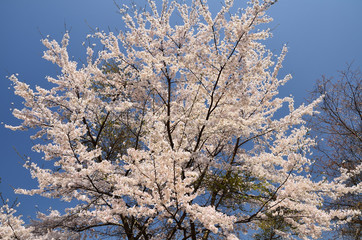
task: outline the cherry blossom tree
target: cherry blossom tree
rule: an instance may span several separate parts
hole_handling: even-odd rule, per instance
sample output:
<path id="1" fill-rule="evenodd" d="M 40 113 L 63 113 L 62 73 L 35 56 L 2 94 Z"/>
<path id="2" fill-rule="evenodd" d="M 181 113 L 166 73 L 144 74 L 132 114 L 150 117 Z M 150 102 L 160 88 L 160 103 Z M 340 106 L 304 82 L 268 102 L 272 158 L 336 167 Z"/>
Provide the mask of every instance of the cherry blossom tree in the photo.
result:
<path id="1" fill-rule="evenodd" d="M 315 141 L 307 136 L 308 131 L 302 116 L 314 114 L 313 109 L 320 99 L 308 105 L 294 106 L 293 97 L 278 97 L 278 88 L 287 82 L 292 76 L 277 77 L 287 50 L 285 46 L 277 58 L 261 43 L 271 35 L 268 29 L 258 30 L 258 26 L 272 21 L 264 12 L 275 2 L 252 0 L 244 10 L 236 11 L 231 0 L 226 0 L 217 15 L 212 15 L 205 0 L 179 2 L 164 0 L 161 6 L 150 0 L 147 9 L 121 7 L 121 11 L 127 30 L 119 33 L 98 32 L 89 37 L 98 38 L 104 48 L 96 53 L 91 47 L 87 48 L 87 63 L 81 66 L 69 58 L 67 50 L 70 35 L 65 34 L 61 43 L 48 39 L 42 40 L 45 47 L 44 58 L 58 65 L 61 69 L 60 76 L 46 78 L 54 85 L 50 90 L 38 87 L 34 90 L 14 75 L 10 77 L 15 87 L 15 93 L 24 99 L 24 108 L 13 110 L 14 116 L 23 122 L 18 126 L 7 126 L 13 130 L 37 129 L 37 133 L 31 137 L 39 142 L 32 149 L 43 154 L 44 159 L 57 168 L 51 169 L 41 167 L 41 160 L 25 164 L 38 183 L 37 189 L 18 189 L 17 193 L 55 198 L 71 202 L 71 206 L 63 211 L 52 210 L 48 213 L 38 213 L 38 219 L 27 226 L 5 205 L 1 213 L 1 235 L 6 228 L 5 237 L 28 236 L 33 239 L 65 239 L 117 237 L 123 239 L 237 239 L 275 222 L 283 223 L 272 228 L 273 234 L 283 238 L 319 238 L 324 230 L 330 230 L 332 218 L 344 222 L 360 212 L 356 210 L 325 210 L 322 206 L 325 198 L 336 198 L 346 193 L 361 192 L 360 185 L 347 187 L 344 183 L 348 177 L 344 171 L 337 179 L 313 181 L 308 170 L 313 162 L 307 157 Z M 275 117 L 276 112 L 285 113 L 283 117 Z M 179 18 L 176 24 L 171 23 L 174 17 Z"/>

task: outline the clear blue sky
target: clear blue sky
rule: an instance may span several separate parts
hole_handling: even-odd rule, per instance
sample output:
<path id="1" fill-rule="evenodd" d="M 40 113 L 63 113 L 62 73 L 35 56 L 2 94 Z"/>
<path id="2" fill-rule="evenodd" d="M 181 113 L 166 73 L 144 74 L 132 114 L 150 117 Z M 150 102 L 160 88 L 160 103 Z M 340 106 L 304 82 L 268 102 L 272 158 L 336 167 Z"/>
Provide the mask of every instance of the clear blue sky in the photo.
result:
<path id="1" fill-rule="evenodd" d="M 0 0 L 0 122 L 11 124 L 17 123 L 8 109 L 15 107 L 21 107 L 21 99 L 15 96 L 8 88 L 11 84 L 5 77 L 18 72 L 20 80 L 24 81 L 33 86 L 37 85 L 46 86 L 45 76 L 56 76 L 59 70 L 55 66 L 41 58 L 44 48 L 40 42 L 41 34 L 60 40 L 66 29 L 70 30 L 71 41 L 70 54 L 76 59 L 84 59 L 84 48 L 81 44 L 87 34 L 91 32 L 91 28 L 98 28 L 102 30 L 113 30 L 122 28 L 120 17 L 112 0 Z M 268 41 L 267 46 L 278 55 L 284 43 L 290 48 L 284 63 L 283 74 L 291 73 L 293 78 L 282 90 L 282 94 L 286 95 L 293 94 L 298 104 L 302 103 L 318 78 L 324 74 L 328 76 L 336 75 L 336 71 L 344 68 L 348 62 L 354 61 L 354 66 L 362 66 L 362 0 L 279 0 L 268 13 L 275 20 L 268 26 L 273 29 L 274 38 Z M 35 185 L 30 177 L 30 173 L 22 167 L 22 161 L 17 153 L 35 158 L 40 157 L 30 152 L 32 143 L 29 138 L 30 132 L 13 132 L 0 125 L 0 132 L 1 163 L 0 172 L 1 182 L 0 189 L 9 199 L 16 199 L 10 186 L 27 188 Z M 46 209 L 52 202 L 41 200 L 37 198 L 18 196 L 22 203 L 18 211 L 25 216 L 34 216 L 35 205 L 39 205 L 40 210 Z M 219 6 L 220 0 L 209 0 L 211 7 Z M 246 2 L 243 0 L 235 0 L 235 2 Z"/>

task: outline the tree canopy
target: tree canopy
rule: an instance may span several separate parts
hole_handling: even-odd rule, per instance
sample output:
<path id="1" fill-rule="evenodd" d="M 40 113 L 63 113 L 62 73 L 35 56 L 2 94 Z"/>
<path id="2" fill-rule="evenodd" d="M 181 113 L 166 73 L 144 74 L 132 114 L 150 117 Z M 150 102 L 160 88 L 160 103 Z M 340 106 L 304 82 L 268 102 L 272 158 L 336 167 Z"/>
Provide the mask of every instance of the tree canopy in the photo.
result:
<path id="1" fill-rule="evenodd" d="M 361 184 L 362 174 L 360 170 L 362 159 L 362 75 L 359 69 L 355 69 L 351 64 L 344 70 L 339 72 L 338 78 L 335 79 L 324 76 L 317 82 L 316 88 L 312 95 L 314 97 L 324 95 L 323 101 L 316 109 L 321 112 L 310 120 L 312 130 L 318 135 L 319 141 L 316 147 L 316 165 L 314 169 L 316 174 L 322 174 L 331 179 L 339 176 L 341 167 L 349 177 L 345 184 L 348 186 L 357 186 Z M 328 200 L 325 205 L 328 209 L 362 209 L 362 195 L 357 191 L 342 196 L 341 198 Z M 360 214 L 347 223 L 336 227 L 339 237 L 344 237 L 359 240 L 362 235 L 362 218 Z"/>
<path id="2" fill-rule="evenodd" d="M 122 7 L 121 11 L 127 30 L 116 33 L 96 32 L 92 37 L 99 39 L 105 49 L 95 52 L 91 47 L 87 48 L 87 62 L 81 66 L 68 56 L 69 33 L 65 34 L 60 43 L 50 39 L 43 39 L 46 50 L 43 57 L 62 68 L 59 76 L 46 78 L 54 86 L 49 89 L 38 87 L 34 90 L 14 75 L 10 77 L 14 84 L 16 94 L 24 99 L 24 108 L 13 110 L 14 116 L 23 122 L 18 126 L 7 126 L 13 130 L 36 129 L 37 133 L 31 137 L 39 142 L 32 149 L 44 154 L 44 159 L 56 167 L 52 169 L 42 167 L 41 160 L 25 164 L 39 185 L 34 189 L 17 189 L 18 193 L 31 195 L 35 194 L 71 202 L 71 206 L 63 211 L 52 210 L 48 213 L 38 213 L 38 219 L 27 225 L 14 213 L 14 209 L 5 204 L 0 211 L 0 236 L 4 238 L 33 239 L 68 239 L 116 237 L 120 239 L 237 239 L 261 229 L 272 238 L 319 238 L 324 230 L 330 230 L 332 220 L 339 219 L 341 224 L 357 214 L 359 210 L 347 209 L 328 210 L 322 207 L 325 198 L 335 199 L 345 194 L 361 191 L 359 186 L 347 186 L 348 174 L 344 170 L 338 178 L 313 180 L 309 171 L 312 164 L 308 154 L 315 141 L 309 137 L 303 116 L 314 114 L 314 108 L 321 98 L 308 105 L 294 106 L 293 97 L 279 97 L 278 89 L 290 79 L 290 75 L 279 78 L 278 74 L 287 50 L 284 46 L 278 58 L 261 43 L 271 36 L 269 29 L 257 27 L 272 20 L 264 12 L 275 2 L 252 0 L 244 10 L 233 10 L 233 1 L 227 0 L 215 17 L 209 11 L 207 2 L 202 0 L 180 2 L 163 0 L 162 5 L 150 0 L 147 9 Z M 170 23 L 173 16 L 179 17 L 177 24 Z"/>

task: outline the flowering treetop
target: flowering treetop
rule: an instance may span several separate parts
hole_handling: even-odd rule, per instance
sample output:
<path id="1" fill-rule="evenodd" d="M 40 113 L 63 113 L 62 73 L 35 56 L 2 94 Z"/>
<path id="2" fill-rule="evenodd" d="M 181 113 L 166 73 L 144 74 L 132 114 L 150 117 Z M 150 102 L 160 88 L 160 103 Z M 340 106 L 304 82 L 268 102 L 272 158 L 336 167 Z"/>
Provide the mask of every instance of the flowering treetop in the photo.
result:
<path id="1" fill-rule="evenodd" d="M 336 218 L 343 220 L 358 213 L 351 211 L 326 211 L 321 208 L 324 198 L 336 198 L 347 192 L 361 191 L 359 186 L 345 188 L 343 182 L 347 177 L 345 172 L 337 181 L 313 181 L 308 171 L 311 162 L 308 158 L 309 149 L 315 142 L 307 136 L 308 130 L 304 125 L 303 116 L 313 114 L 313 108 L 320 100 L 295 108 L 292 97 L 278 98 L 278 88 L 290 79 L 290 75 L 278 79 L 278 73 L 287 50 L 285 46 L 278 59 L 260 42 L 271 36 L 269 30 L 256 30 L 256 26 L 272 21 L 264 12 L 275 2 L 252 0 L 242 13 L 232 13 L 233 0 L 226 1 L 220 11 L 213 17 L 205 0 L 195 0 L 188 4 L 164 0 L 161 9 L 155 1 L 149 1 L 149 10 L 140 11 L 135 8 L 122 8 L 123 19 L 128 29 L 118 34 L 99 32 L 94 34 L 105 48 L 96 53 L 89 46 L 87 62 L 82 66 L 69 59 L 67 50 L 69 35 L 65 34 L 61 43 L 44 38 L 43 43 L 47 49 L 43 57 L 61 67 L 61 76 L 47 78 L 54 85 L 50 90 L 39 87 L 33 90 L 14 76 L 10 78 L 15 84 L 15 93 L 25 99 L 24 109 L 14 109 L 13 116 L 24 121 L 18 126 L 8 126 L 12 130 L 38 129 L 32 139 L 43 139 L 32 150 L 44 153 L 44 159 L 54 164 L 56 170 L 42 168 L 35 162 L 25 164 L 38 182 L 38 188 L 29 190 L 19 189 L 18 193 L 56 198 L 75 203 L 62 214 L 54 210 L 48 214 L 38 213 L 38 220 L 27 227 L 4 205 L 1 216 L 0 235 L 10 238 L 22 234 L 40 239 L 115 236 L 126 239 L 236 239 L 252 229 L 271 229 L 274 234 L 286 238 L 318 238 L 324 230 L 328 230 L 332 220 Z M 289 110 L 281 119 L 274 116 L 279 110 L 288 105 Z M 178 24 L 170 24 L 170 17 L 179 16 Z"/>

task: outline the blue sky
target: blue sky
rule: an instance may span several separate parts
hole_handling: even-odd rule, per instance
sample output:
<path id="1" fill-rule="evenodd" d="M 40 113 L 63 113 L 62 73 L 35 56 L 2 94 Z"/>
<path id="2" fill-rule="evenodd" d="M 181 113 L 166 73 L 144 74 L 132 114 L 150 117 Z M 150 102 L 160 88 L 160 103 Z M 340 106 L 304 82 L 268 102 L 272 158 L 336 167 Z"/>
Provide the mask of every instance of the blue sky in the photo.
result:
<path id="1" fill-rule="evenodd" d="M 122 28 L 122 23 L 116 7 L 112 0 L 0 0 L 0 109 L 0 122 L 8 124 L 17 124 L 9 109 L 15 107 L 21 108 L 21 99 L 15 96 L 6 77 L 14 73 L 19 73 L 19 79 L 33 86 L 37 85 L 46 86 L 45 76 L 56 76 L 59 69 L 41 58 L 44 48 L 39 40 L 44 36 L 49 35 L 59 41 L 66 29 L 70 31 L 71 40 L 70 55 L 76 59 L 84 59 L 84 48 L 81 44 L 87 34 L 97 27 L 102 30 L 113 30 Z M 336 75 L 337 70 L 342 70 L 348 63 L 353 61 L 355 67 L 362 66 L 362 0 L 280 0 L 277 4 L 273 5 L 268 13 L 275 19 L 269 26 L 273 30 L 274 38 L 268 41 L 267 45 L 275 54 L 279 54 L 283 44 L 287 44 L 289 51 L 285 60 L 282 74 L 292 73 L 293 79 L 280 91 L 284 95 L 293 94 L 297 104 L 304 102 L 309 90 L 312 90 L 315 80 L 324 74 L 328 76 Z M 28 132 L 14 132 L 4 128 L 3 123 L 0 127 L 0 136 L 1 159 L 0 176 L 2 180 L 0 190 L 7 197 L 14 200 L 16 196 L 12 192 L 12 187 L 30 187 L 35 185 L 27 170 L 22 167 L 22 160 L 20 156 L 29 156 L 35 159 L 39 156 L 33 154 L 30 149 L 32 145 Z M 45 209 L 54 202 L 45 201 L 38 198 L 18 196 L 22 203 L 18 211 L 25 216 L 33 216 L 36 211 L 35 205 L 39 205 L 39 209 Z M 219 6 L 220 0 L 208 0 L 211 7 Z M 234 1 L 243 4 L 244 0 Z"/>

